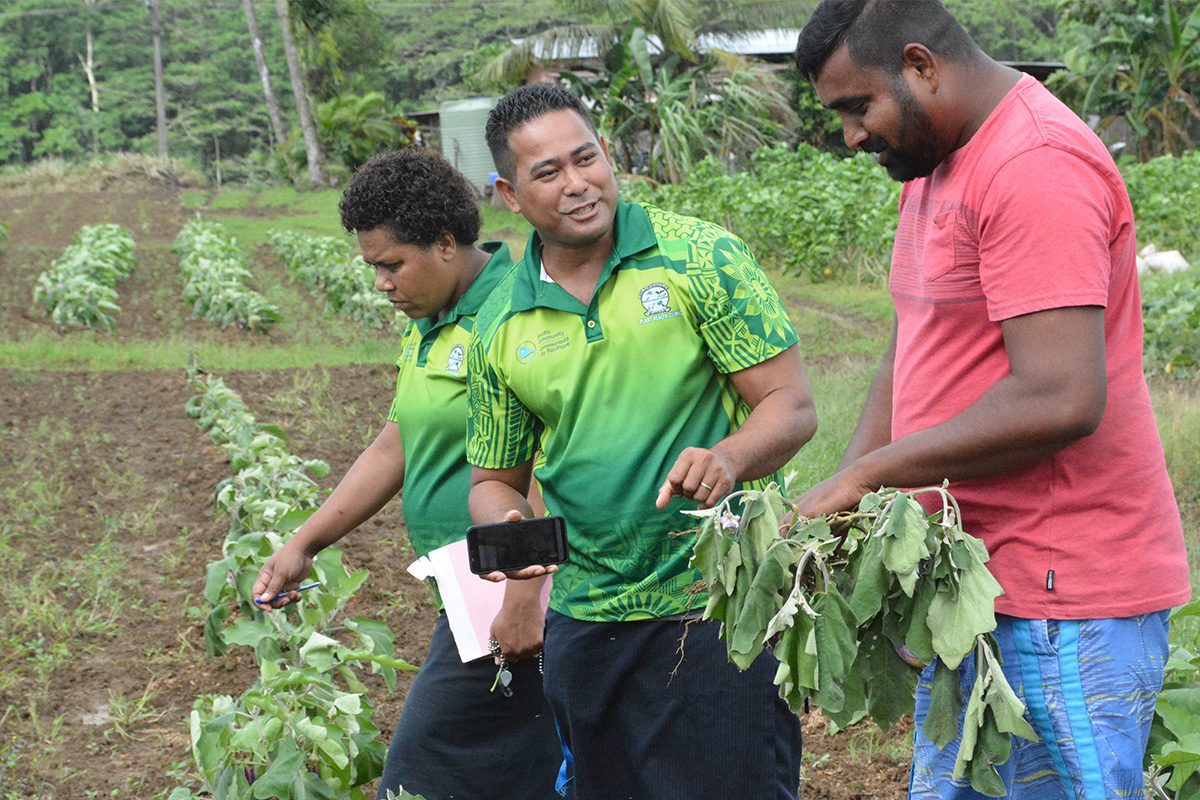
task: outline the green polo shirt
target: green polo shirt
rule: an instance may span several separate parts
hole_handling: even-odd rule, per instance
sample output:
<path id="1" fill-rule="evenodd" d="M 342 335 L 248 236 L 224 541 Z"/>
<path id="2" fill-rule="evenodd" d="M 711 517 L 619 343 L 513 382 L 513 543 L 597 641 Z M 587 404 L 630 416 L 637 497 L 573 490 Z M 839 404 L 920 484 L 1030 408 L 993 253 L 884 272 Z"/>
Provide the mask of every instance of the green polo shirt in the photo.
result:
<path id="1" fill-rule="evenodd" d="M 468 356 L 471 391 L 467 450 L 470 463 L 498 470 L 524 463 L 541 447 L 542 455 L 535 472 L 549 511 L 566 517 L 572 558 L 555 576 L 550 602 L 555 611 L 585 621 L 620 621 L 670 616 L 705 604 L 704 594 L 689 594 L 700 575 L 688 566 L 694 535 L 671 536 L 695 523 L 679 510 L 697 505 L 678 498 L 664 511 L 654 507 L 658 491 L 681 451 L 688 446 L 711 447 L 742 424 L 750 410 L 727 376 L 769 359 L 797 342 L 797 336 L 778 297 L 743 242 L 720 227 L 649 206 L 619 204 L 615 220 L 615 243 L 590 304 L 584 305 L 559 286 L 541 279 L 541 244 L 535 232 L 523 258 L 501 282 L 479 312 Z"/>
<path id="2" fill-rule="evenodd" d="M 467 507 L 471 468 L 465 457 L 467 398 L 466 353 L 478 309 L 513 264 L 507 245 L 502 242 L 485 242 L 478 246 L 491 254 L 490 260 L 457 303 L 440 321 L 433 317 L 409 321 L 403 335 L 396 391 L 387 419 L 398 424 L 405 459 L 403 506 L 405 522 L 411 543 L 418 556 L 463 538 L 471 523 Z"/>

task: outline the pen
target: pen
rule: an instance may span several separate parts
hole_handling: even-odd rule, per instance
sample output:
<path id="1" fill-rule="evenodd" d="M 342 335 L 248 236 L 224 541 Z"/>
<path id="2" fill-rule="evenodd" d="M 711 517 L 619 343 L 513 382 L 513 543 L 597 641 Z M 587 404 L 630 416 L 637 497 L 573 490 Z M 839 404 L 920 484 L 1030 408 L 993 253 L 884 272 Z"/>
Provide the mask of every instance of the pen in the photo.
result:
<path id="1" fill-rule="evenodd" d="M 295 591 L 301 592 L 320 586 L 322 582 L 319 581 L 298 587 Z M 257 598 L 253 602 L 261 604 L 267 602 L 272 602 L 290 593 L 286 591 L 284 592 L 280 592 L 268 601 L 264 601 Z"/>

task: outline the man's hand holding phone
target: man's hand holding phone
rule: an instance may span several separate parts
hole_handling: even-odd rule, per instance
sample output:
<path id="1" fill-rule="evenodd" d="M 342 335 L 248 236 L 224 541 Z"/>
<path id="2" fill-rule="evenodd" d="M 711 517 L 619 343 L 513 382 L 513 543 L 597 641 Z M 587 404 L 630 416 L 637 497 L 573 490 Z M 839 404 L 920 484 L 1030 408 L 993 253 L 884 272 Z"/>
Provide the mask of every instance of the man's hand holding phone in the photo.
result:
<path id="1" fill-rule="evenodd" d="M 557 572 L 557 564 L 566 562 L 569 554 L 563 517 L 524 518 L 518 510 L 512 510 L 506 514 L 505 521 L 497 524 L 473 526 L 467 532 L 468 551 L 471 571 L 492 582 L 501 582 L 505 580 L 529 580 Z"/>

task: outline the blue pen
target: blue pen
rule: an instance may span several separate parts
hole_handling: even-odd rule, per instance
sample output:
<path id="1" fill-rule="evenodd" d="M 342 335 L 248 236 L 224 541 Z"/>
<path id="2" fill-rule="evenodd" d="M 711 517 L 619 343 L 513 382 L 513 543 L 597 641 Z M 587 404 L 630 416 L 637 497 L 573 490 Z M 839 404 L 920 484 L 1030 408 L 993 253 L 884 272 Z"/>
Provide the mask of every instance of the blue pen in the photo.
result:
<path id="1" fill-rule="evenodd" d="M 319 581 L 298 587 L 295 591 L 302 592 L 322 585 L 322 582 Z M 268 601 L 264 601 L 257 598 L 253 602 L 261 604 L 268 602 L 272 602 L 290 593 L 285 591 L 276 595 Z"/>

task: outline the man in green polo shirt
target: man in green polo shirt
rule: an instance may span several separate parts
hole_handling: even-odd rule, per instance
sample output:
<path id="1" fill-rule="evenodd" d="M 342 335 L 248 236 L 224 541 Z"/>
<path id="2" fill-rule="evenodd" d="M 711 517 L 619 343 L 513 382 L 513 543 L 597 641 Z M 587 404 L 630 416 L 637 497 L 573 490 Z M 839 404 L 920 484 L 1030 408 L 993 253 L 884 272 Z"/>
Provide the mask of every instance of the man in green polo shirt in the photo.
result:
<path id="1" fill-rule="evenodd" d="M 404 150 L 375 156 L 354 175 L 339 204 L 343 228 L 357 235 L 363 258 L 376 269 L 376 288 L 411 318 L 401 340 L 395 396 L 384 428 L 353 465 L 329 498 L 263 566 L 253 592 L 263 606 L 278 608 L 301 599 L 296 588 L 312 569 L 313 557 L 370 518 L 403 488 L 404 516 L 409 539 L 418 557 L 463 538 L 470 523 L 466 508 L 470 469 L 465 459 L 466 395 L 465 353 L 478 308 L 513 263 L 503 242 L 476 243 L 482 222 L 472 187 L 445 159 L 429 150 Z M 511 696 L 492 691 L 497 671 L 490 657 L 462 664 L 445 613 L 440 614 L 426 658 L 410 690 L 387 755 L 377 797 L 404 789 L 430 800 L 457 798 L 552 799 L 562 751 L 543 695 L 537 658 L 520 659 L 540 649 L 542 611 L 535 598 L 525 619 L 511 613 L 493 623 L 493 633 L 512 667 Z"/>
<path id="2" fill-rule="evenodd" d="M 800 764 L 800 724 L 779 699 L 767 661 L 741 673 L 729 663 L 716 624 L 698 621 L 706 599 L 688 562 L 694 537 L 678 534 L 693 524 L 681 509 L 711 506 L 732 490 L 768 484 L 815 430 L 815 410 L 786 311 L 742 241 L 717 226 L 650 207 L 620 203 L 606 148 L 577 97 L 545 84 L 525 86 L 504 97 L 488 117 L 487 137 L 500 177 L 495 185 L 510 209 L 525 216 L 535 228 L 524 256 L 481 308 L 468 353 L 469 398 L 468 457 L 472 464 L 471 517 L 478 525 L 531 516 L 522 496 L 540 448 L 536 474 L 548 509 L 566 518 L 572 559 L 555 574 L 545 632 L 545 689 L 564 741 L 574 755 L 575 798 L 796 797 Z M 535 578 L 549 570 L 535 566 L 508 577 Z"/>

